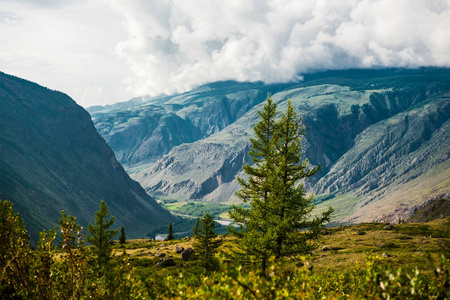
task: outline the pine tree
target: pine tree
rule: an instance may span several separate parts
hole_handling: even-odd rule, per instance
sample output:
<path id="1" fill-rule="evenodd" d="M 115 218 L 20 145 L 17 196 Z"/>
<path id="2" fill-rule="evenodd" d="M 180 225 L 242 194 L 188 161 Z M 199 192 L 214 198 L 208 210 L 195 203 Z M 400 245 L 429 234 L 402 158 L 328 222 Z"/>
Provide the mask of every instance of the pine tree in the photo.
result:
<path id="1" fill-rule="evenodd" d="M 126 243 L 126 236 L 124 228 L 124 226 L 121 227 L 121 232 L 119 238 L 119 244 L 121 245 L 125 245 Z"/>
<path id="2" fill-rule="evenodd" d="M 193 229 L 193 237 L 196 237 L 199 231 L 200 223 L 200 218 L 197 218 L 197 220 Z"/>
<path id="3" fill-rule="evenodd" d="M 312 203 L 312 196 L 307 198 L 301 181 L 317 173 L 318 168 L 307 168 L 307 160 L 302 160 L 302 153 L 301 138 L 304 134 L 304 127 L 289 100 L 285 111 L 277 121 L 276 105 L 269 96 L 263 110 L 258 113 L 261 119 L 254 128 L 256 139 L 250 139 L 252 146 L 249 154 L 253 162 L 253 166 L 246 165 L 242 168 L 248 176 L 247 180 L 238 178 L 241 189 L 236 195 L 245 202 L 251 204 L 249 209 L 233 206 L 229 213 L 230 217 L 237 223 L 244 224 L 245 232 L 239 232 L 231 226 L 230 231 L 241 238 L 239 247 L 245 256 L 254 258 L 261 266 L 261 275 L 265 276 L 268 259 L 273 256 L 277 259 L 298 254 L 307 253 L 316 246 L 311 242 L 319 233 L 323 223 L 327 221 L 333 210 L 331 208 L 320 216 L 311 219 L 310 215 L 314 207 Z"/>
<path id="4" fill-rule="evenodd" d="M 171 221 L 169 224 L 168 230 L 168 234 L 166 238 L 167 241 L 175 239 L 174 238 L 174 236 L 172 223 Z"/>
<path id="5" fill-rule="evenodd" d="M 207 270 L 213 270 L 216 265 L 214 258 L 215 253 L 217 253 L 218 249 L 223 242 L 220 240 L 214 240 L 217 236 L 214 230 L 215 226 L 215 222 L 212 217 L 208 212 L 201 220 L 201 225 L 198 230 L 197 234 L 195 235 L 196 241 L 194 244 L 194 248 L 196 253 L 199 257 L 201 261 L 201 265 Z"/>
<path id="6" fill-rule="evenodd" d="M 87 241 L 93 245 L 93 251 L 97 262 L 99 267 L 104 266 L 110 260 L 112 251 L 112 247 L 110 243 L 112 239 L 118 232 L 118 228 L 114 230 L 108 229 L 113 225 L 115 221 L 115 217 L 110 215 L 107 206 L 103 200 L 102 200 L 100 204 L 100 210 L 95 213 L 95 225 L 88 223 L 88 231 L 91 235 L 87 235 Z"/>

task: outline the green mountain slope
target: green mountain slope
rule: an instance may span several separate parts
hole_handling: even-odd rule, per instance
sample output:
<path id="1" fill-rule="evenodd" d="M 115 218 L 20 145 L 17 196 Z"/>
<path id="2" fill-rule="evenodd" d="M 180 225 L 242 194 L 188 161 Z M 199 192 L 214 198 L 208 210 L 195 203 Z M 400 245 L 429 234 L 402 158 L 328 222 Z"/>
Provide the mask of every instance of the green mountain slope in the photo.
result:
<path id="1" fill-rule="evenodd" d="M 267 92 L 271 92 L 280 109 L 284 108 L 288 97 L 302 116 L 307 129 L 304 144 L 304 152 L 312 165 L 322 165 L 322 171 L 306 184 L 308 190 L 315 193 L 319 211 L 329 204 L 337 208 L 336 220 L 357 222 L 384 218 L 395 220 L 400 217 L 405 218 L 411 214 L 411 207 L 437 196 L 449 193 L 449 159 L 448 134 L 450 78 L 450 70 L 433 68 L 413 70 L 356 70 L 319 73 L 305 77 L 305 81 L 299 84 L 279 85 L 241 84 L 232 82 L 222 83 L 218 92 L 214 87 L 218 84 L 207 85 L 189 93 L 170 98 L 154 99 L 147 103 L 93 115 L 96 126 L 108 142 L 112 137 L 101 130 L 107 125 L 112 126 L 111 131 L 125 132 L 131 119 L 115 117 L 128 111 L 139 110 L 148 114 L 159 111 L 171 101 L 181 104 L 177 117 L 192 125 L 192 129 L 186 126 L 182 129 L 178 126 L 172 131 L 165 127 L 172 136 L 183 130 L 199 133 L 196 137 L 162 151 L 156 151 L 153 160 L 137 159 L 136 163 L 126 165 L 134 179 L 138 180 L 150 195 L 184 201 L 236 201 L 234 193 L 238 187 L 235 179 L 243 164 L 250 162 L 247 155 L 253 125 L 257 122 L 256 112 L 262 108 Z M 217 126 L 225 118 L 218 100 L 234 98 L 235 107 L 246 107 L 230 117 Z M 145 146 L 156 150 L 157 144 L 150 143 Z M 139 126 L 144 132 L 143 121 Z M 196 93 L 194 102 L 191 93 Z M 252 105 L 243 106 L 244 102 Z"/>
<path id="2" fill-rule="evenodd" d="M 38 85 L 0 72 L 0 198 L 12 201 L 16 210 L 23 218 L 33 239 L 37 239 L 39 230 L 55 227 L 63 209 L 68 214 L 76 216 L 79 223 L 85 226 L 94 220 L 94 212 L 99 209 L 100 200 L 105 200 L 112 214 L 116 216 L 116 226 L 124 225 L 130 237 L 138 237 L 171 220 L 172 216 L 147 195 L 140 185 L 131 179 L 117 161 L 112 151 L 95 129 L 88 113 L 65 94 L 47 89 Z"/>

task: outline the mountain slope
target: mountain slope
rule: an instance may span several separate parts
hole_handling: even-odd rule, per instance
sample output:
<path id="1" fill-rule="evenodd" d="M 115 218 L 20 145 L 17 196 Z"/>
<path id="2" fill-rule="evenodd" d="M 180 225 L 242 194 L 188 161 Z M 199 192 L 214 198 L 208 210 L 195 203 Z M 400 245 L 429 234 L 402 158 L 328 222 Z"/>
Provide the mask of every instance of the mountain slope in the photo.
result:
<path id="1" fill-rule="evenodd" d="M 175 102 L 182 104 L 182 112 L 197 111 L 195 117 L 178 114 L 181 119 L 189 120 L 194 129 L 201 133 L 197 139 L 192 139 L 159 153 L 152 162 L 140 160 L 127 166 L 135 179 L 139 181 L 150 195 L 180 200 L 215 201 L 236 201 L 234 193 L 238 187 L 235 178 L 244 164 L 249 162 L 247 154 L 253 125 L 257 122 L 257 111 L 262 109 L 267 92 L 271 92 L 280 109 L 284 109 L 288 97 L 303 117 L 306 128 L 304 151 L 312 165 L 322 165 L 322 171 L 306 183 L 308 190 L 315 193 L 319 211 L 329 204 L 337 208 L 336 220 L 354 222 L 385 218 L 394 220 L 399 217 L 405 218 L 411 213 L 410 207 L 436 196 L 450 192 L 448 135 L 450 76 L 450 69 L 425 68 L 416 70 L 357 70 L 328 72 L 309 75 L 301 84 L 275 85 L 257 85 L 233 83 L 222 83 L 220 95 L 227 99 L 226 85 L 230 86 L 229 93 L 234 95 L 239 89 L 239 99 L 254 99 L 238 116 L 228 118 L 220 127 L 214 125 L 223 118 L 220 109 L 204 110 L 199 108 L 214 105 L 220 97 L 211 84 L 197 89 L 195 102 L 190 102 L 191 94 L 187 93 L 171 98 Z M 135 109 L 144 110 L 148 113 L 160 108 L 166 100 L 153 99 L 151 104 L 124 108 L 102 115 L 94 114 L 95 125 L 101 129 L 106 124 L 113 124 L 112 120 L 121 113 Z M 127 126 L 121 119 L 116 130 L 126 131 Z M 108 140 L 112 136 L 102 134 Z"/>
<path id="2" fill-rule="evenodd" d="M 105 200 L 112 215 L 116 216 L 116 226 L 124 225 L 130 237 L 137 237 L 171 220 L 172 216 L 148 196 L 139 184 L 131 179 L 117 161 L 112 151 L 95 129 L 88 113 L 65 94 L 47 89 L 38 85 L 0 72 L 0 198 L 12 201 L 16 210 L 23 218 L 33 239 L 37 239 L 39 231 L 57 225 L 62 209 L 68 214 L 76 216 L 79 223 L 85 226 L 90 222 L 94 222 L 94 212 L 99 209 L 100 200 Z"/>

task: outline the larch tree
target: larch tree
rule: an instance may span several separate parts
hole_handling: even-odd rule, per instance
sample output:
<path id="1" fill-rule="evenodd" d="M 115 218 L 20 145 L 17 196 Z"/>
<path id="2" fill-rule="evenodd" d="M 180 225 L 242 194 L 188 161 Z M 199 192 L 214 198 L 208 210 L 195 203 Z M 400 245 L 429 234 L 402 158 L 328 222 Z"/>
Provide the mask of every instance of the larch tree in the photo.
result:
<path id="1" fill-rule="evenodd" d="M 174 239 L 173 226 L 171 221 L 169 224 L 168 230 L 168 234 L 166 238 L 167 241 L 172 240 Z"/>
<path id="2" fill-rule="evenodd" d="M 100 204 L 100 210 L 95 213 L 95 223 L 93 226 L 90 222 L 88 225 L 88 233 L 91 235 L 87 235 L 87 241 L 93 245 L 93 252 L 99 267 L 101 267 L 108 263 L 111 257 L 112 251 L 111 241 L 114 236 L 118 233 L 118 228 L 114 230 L 108 229 L 113 225 L 115 221 L 115 217 L 110 215 L 110 213 L 105 202 L 102 200 Z"/>
<path id="3" fill-rule="evenodd" d="M 120 234 L 119 239 L 119 244 L 121 245 L 125 245 L 126 243 L 126 236 L 124 226 L 123 227 L 122 225 Z"/>
<path id="4" fill-rule="evenodd" d="M 314 241 L 320 233 L 324 223 L 328 221 L 333 210 L 329 209 L 320 216 L 312 217 L 311 214 L 314 207 L 312 203 L 312 196 L 306 196 L 302 182 L 316 173 L 320 168 L 308 168 L 308 161 L 303 158 L 301 139 L 305 130 L 289 99 L 286 111 L 282 113 L 280 118 L 277 118 L 276 105 L 269 96 L 263 110 L 258 113 L 261 119 L 254 128 L 255 138 L 250 139 L 251 147 L 249 154 L 252 160 L 252 166 L 246 165 L 242 168 L 248 176 L 247 180 L 238 177 L 241 190 L 237 192 L 237 196 L 250 205 L 249 209 L 233 206 L 229 213 L 234 222 L 245 225 L 245 231 L 238 231 L 231 226 L 230 231 L 240 237 L 240 245 L 241 253 L 259 262 L 261 267 L 261 275 L 265 276 L 268 258 L 273 257 L 277 259 L 284 257 L 307 253 L 316 247 Z"/>
<path id="5" fill-rule="evenodd" d="M 196 253 L 199 257 L 202 265 L 207 271 L 215 269 L 216 265 L 214 257 L 223 241 L 217 238 L 216 240 L 217 235 L 214 231 L 215 226 L 215 222 L 212 217 L 208 212 L 201 220 L 201 223 L 195 236 L 194 248 Z"/>
<path id="6" fill-rule="evenodd" d="M 200 226 L 200 218 L 197 218 L 195 225 L 193 229 L 193 237 L 196 237 L 197 233 L 198 234 Z"/>

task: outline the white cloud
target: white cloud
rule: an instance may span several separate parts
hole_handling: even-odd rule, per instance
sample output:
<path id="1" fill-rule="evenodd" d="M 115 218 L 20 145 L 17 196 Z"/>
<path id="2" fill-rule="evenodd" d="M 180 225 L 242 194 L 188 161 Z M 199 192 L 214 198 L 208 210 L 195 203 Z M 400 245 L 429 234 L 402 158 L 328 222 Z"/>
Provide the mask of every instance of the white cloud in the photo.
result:
<path id="1" fill-rule="evenodd" d="M 314 70 L 371 67 L 383 67 L 450 66 L 450 18 L 449 1 L 409 0 L 363 0 L 331 1 L 327 0 L 283 1 L 224 1 L 220 0 L 194 1 L 173 0 L 169 1 L 149 1 L 141 0 L 127 1 L 111 0 L 110 2 L 126 21 L 129 37 L 118 44 L 116 51 L 127 63 L 135 75 L 128 81 L 138 93 L 158 94 L 184 91 L 204 82 L 231 79 L 250 81 L 262 80 L 268 82 L 295 80 L 299 74 Z"/>
<path id="2" fill-rule="evenodd" d="M 384 67 L 450 66 L 450 0 L 268 0 L 264 1 L 220 0 L 135 0 L 33 1 L 29 0 L 13 1 L 0 0 L 2 7 L 0 14 L 0 70 L 8 71 L 70 94 L 82 105 L 104 104 L 146 94 L 167 94 L 184 91 L 206 82 L 231 79 L 246 81 L 282 82 L 297 79 L 299 75 L 316 70 L 332 69 Z"/>
<path id="3" fill-rule="evenodd" d="M 128 100 L 133 94 L 123 88 L 122 80 L 131 74 L 127 65 L 117 57 L 114 51 L 115 45 L 121 40 L 127 38 L 127 34 L 119 18 L 106 3 L 97 0 L 83 1 L 0 1 L 2 10 L 0 17 L 0 70 L 4 72 L 28 79 L 50 88 L 62 91 L 68 94 L 80 104 L 86 106 L 97 104 L 105 104 L 120 100 Z M 101 94 L 98 87 L 104 87 Z"/>

